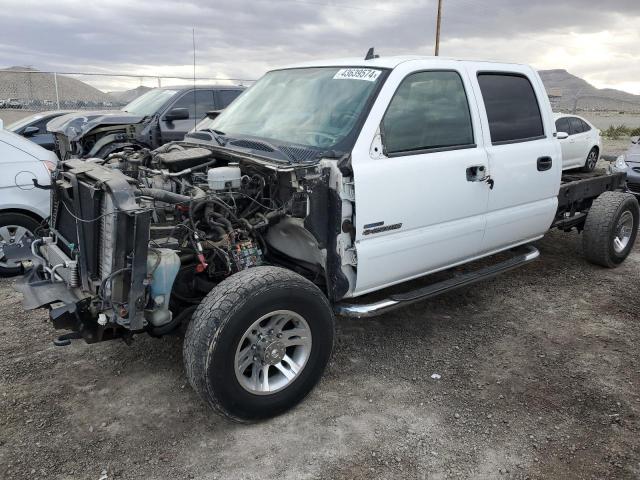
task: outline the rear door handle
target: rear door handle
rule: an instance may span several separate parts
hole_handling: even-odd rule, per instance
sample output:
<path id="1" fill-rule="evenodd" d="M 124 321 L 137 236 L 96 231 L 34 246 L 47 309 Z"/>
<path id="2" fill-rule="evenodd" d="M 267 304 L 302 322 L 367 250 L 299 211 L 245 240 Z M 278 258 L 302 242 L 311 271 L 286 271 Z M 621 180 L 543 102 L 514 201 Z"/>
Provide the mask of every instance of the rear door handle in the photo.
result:
<path id="1" fill-rule="evenodd" d="M 544 157 L 539 157 L 537 160 L 537 170 L 540 171 L 546 171 L 551 169 L 552 167 L 552 158 L 548 156 L 542 156 Z"/>

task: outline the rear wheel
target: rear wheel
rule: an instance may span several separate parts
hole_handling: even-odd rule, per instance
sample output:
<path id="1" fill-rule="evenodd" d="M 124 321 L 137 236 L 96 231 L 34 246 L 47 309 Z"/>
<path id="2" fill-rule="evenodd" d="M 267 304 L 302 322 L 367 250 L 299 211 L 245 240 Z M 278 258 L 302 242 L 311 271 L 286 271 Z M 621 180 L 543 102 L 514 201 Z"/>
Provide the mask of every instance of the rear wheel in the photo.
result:
<path id="1" fill-rule="evenodd" d="M 333 345 L 334 321 L 332 310 L 324 294 L 312 283 L 291 271 L 275 267 L 256 267 L 236 274 L 221 283 L 210 292 L 197 309 L 187 329 L 183 351 L 186 373 L 192 387 L 216 411 L 236 421 L 252 421 L 275 416 L 294 406 L 308 394 L 319 380 L 329 360 Z"/>
<path id="2" fill-rule="evenodd" d="M 611 268 L 616 267 L 624 261 L 633 247 L 637 234 L 639 219 L 639 204 L 633 195 L 617 192 L 604 192 L 593 203 L 586 218 L 583 235 L 583 246 L 586 258 L 593 263 Z"/>
<path id="3" fill-rule="evenodd" d="M 598 160 L 599 154 L 598 149 L 594 147 L 590 151 L 588 155 L 584 165 L 581 170 L 584 172 L 592 172 L 595 168 Z"/>
<path id="4" fill-rule="evenodd" d="M 23 272 L 22 267 L 8 258 L 9 253 L 4 251 L 8 247 L 12 249 L 19 246 L 24 246 L 25 254 L 25 259 L 31 256 L 30 251 L 30 242 L 34 237 L 34 233 L 39 226 L 39 223 L 31 217 L 20 213 L 0 213 L 0 276 L 4 277 L 17 275 Z M 15 258 L 13 252 L 10 257 Z"/>

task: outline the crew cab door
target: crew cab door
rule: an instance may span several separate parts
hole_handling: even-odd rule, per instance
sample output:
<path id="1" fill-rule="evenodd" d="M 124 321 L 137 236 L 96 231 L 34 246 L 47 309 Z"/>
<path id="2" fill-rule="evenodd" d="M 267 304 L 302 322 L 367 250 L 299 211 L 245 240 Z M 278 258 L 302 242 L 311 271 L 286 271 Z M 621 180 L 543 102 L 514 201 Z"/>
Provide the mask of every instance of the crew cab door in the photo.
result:
<path id="1" fill-rule="evenodd" d="M 181 97 L 172 104 L 160 117 L 160 127 L 162 143 L 166 143 L 170 141 L 178 141 L 183 140 L 186 133 L 194 127 L 196 123 L 203 119 L 207 111 L 216 110 L 213 90 L 205 89 L 197 89 L 194 94 L 193 90 L 183 93 Z M 178 120 L 165 120 L 165 114 L 176 108 L 186 108 L 189 112 L 189 118 Z"/>
<path id="2" fill-rule="evenodd" d="M 463 261 L 480 253 L 485 226 L 489 187 L 484 180 L 484 172 L 488 167 L 474 94 L 465 74 L 455 62 L 442 61 L 425 63 L 425 70 L 415 70 L 416 62 L 411 62 L 412 68 L 402 64 L 392 71 L 380 92 L 353 150 L 352 157 L 355 184 L 357 273 L 355 296 L 360 294 L 423 275 Z"/>
<path id="3" fill-rule="evenodd" d="M 486 231 L 483 243 L 483 250 L 490 252 L 529 242 L 541 237 L 549 228 L 555 216 L 562 168 L 562 160 L 559 142 L 555 137 L 555 128 L 550 105 L 541 81 L 536 73 L 527 66 L 509 66 L 509 71 L 487 71 L 485 66 L 480 63 L 468 65 L 470 76 L 477 78 L 474 88 L 479 99 L 485 147 L 488 155 L 489 171 L 493 186 L 489 194 Z"/>

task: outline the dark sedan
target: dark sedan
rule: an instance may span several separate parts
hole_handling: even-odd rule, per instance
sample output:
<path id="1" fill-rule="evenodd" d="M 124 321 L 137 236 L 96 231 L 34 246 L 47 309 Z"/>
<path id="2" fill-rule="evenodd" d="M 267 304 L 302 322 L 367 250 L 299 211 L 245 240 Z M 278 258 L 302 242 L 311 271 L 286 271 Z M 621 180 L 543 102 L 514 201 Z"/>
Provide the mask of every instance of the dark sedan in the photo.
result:
<path id="1" fill-rule="evenodd" d="M 55 138 L 53 134 L 47 131 L 46 125 L 51 120 L 60 116 L 74 112 L 70 110 L 57 110 L 53 111 L 40 112 L 30 115 L 7 126 L 6 129 L 12 132 L 23 136 L 30 139 L 30 140 L 48 150 L 54 150 L 55 142 Z"/>

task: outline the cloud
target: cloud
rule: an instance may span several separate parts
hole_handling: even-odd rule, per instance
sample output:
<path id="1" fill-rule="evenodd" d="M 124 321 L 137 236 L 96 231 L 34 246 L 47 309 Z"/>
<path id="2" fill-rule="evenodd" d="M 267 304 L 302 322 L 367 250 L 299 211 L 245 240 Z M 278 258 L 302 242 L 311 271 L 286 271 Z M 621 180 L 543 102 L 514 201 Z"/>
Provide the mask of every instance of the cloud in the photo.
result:
<path id="1" fill-rule="evenodd" d="M 0 65 L 28 65 L 48 70 L 124 72 L 141 74 L 190 76 L 192 72 L 192 27 L 196 30 L 198 76 L 252 79 L 277 66 L 312 59 L 363 55 L 369 46 L 375 46 L 381 54 L 432 54 L 435 25 L 435 0 L 410 1 L 322 0 L 229 0 L 176 2 L 165 0 L 91 2 L 71 0 L 3 0 L 0 14 Z M 496 0 L 488 1 L 444 0 L 441 53 L 448 56 L 515 61 L 533 64 L 540 68 L 565 68 L 600 87 L 606 86 L 640 92 L 640 28 L 640 3 L 636 0 L 615 0 L 606 2 L 591 0 Z M 94 84 L 128 87 L 124 78 L 91 79 Z M 135 86 L 143 81 L 129 80 Z"/>

